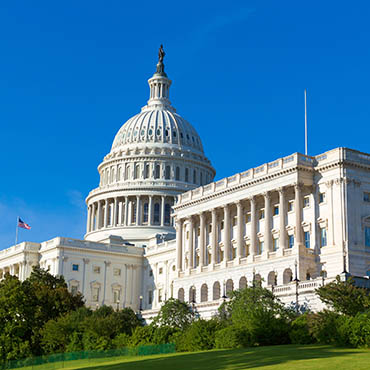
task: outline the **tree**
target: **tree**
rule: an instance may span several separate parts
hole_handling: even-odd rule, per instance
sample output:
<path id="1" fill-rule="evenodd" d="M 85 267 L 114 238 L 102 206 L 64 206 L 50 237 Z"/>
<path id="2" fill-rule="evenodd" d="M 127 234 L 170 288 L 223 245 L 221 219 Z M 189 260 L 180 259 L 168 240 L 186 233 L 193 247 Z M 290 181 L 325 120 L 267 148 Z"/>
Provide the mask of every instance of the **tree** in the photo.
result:
<path id="1" fill-rule="evenodd" d="M 352 316 L 370 309 L 370 305 L 369 290 L 364 288 L 356 287 L 352 278 L 346 281 L 342 281 L 338 275 L 336 280 L 328 284 L 317 289 L 316 292 L 322 301 L 330 306 L 336 312 Z"/>
<path id="2" fill-rule="evenodd" d="M 154 319 L 153 324 L 159 326 L 168 326 L 173 328 L 184 329 L 192 323 L 195 319 L 195 315 L 193 310 L 190 305 L 177 299 L 171 298 L 163 304 L 156 318 Z"/>

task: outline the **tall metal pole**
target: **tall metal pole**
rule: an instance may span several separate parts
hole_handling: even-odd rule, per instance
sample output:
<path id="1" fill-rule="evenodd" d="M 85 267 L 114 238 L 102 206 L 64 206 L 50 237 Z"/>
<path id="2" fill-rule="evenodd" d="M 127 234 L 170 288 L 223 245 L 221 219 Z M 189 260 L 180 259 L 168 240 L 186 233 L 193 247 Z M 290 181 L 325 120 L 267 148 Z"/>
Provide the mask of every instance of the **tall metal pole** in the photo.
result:
<path id="1" fill-rule="evenodd" d="M 16 244 L 17 246 L 18 240 L 18 228 L 19 216 L 17 216 L 16 229 L 15 246 Z"/>
<path id="2" fill-rule="evenodd" d="M 307 133 L 307 92 L 305 88 L 304 92 L 305 108 L 305 155 L 308 155 L 308 150 Z"/>

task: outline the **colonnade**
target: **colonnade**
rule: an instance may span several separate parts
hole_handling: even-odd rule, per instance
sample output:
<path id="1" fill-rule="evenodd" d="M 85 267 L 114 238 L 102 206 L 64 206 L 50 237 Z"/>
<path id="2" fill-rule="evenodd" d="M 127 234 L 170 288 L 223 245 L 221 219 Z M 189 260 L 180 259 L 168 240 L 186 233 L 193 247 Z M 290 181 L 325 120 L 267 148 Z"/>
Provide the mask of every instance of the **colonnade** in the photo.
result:
<path id="1" fill-rule="evenodd" d="M 281 250 L 289 248 L 288 242 L 287 223 L 287 191 L 292 196 L 290 189 L 294 188 L 294 210 L 295 216 L 294 239 L 294 245 L 304 245 L 304 236 L 302 224 L 302 184 L 296 184 L 286 188 L 280 188 L 275 191 L 256 195 L 246 199 L 240 200 L 184 218 L 176 218 L 177 260 L 177 270 L 181 271 L 186 268 L 194 268 L 200 266 L 213 265 L 244 257 L 258 255 L 264 252 L 271 252 L 275 251 L 272 232 L 272 213 L 271 199 L 276 191 L 278 195 L 278 210 L 279 220 L 278 245 Z M 264 230 L 258 230 L 259 222 L 257 221 L 262 218 L 264 219 Z M 250 223 L 250 234 L 245 236 L 246 223 Z M 223 239 L 219 240 L 219 229 L 223 229 Z M 185 249 L 184 234 L 188 243 Z M 198 238 L 194 238 L 194 232 L 198 233 Z M 261 248 L 261 240 L 263 244 L 263 252 Z M 263 218 L 259 212 L 264 212 Z M 231 214 L 237 216 L 231 218 Z M 197 246 L 193 246 L 196 241 Z"/>
<path id="2" fill-rule="evenodd" d="M 151 226 L 153 225 L 168 226 L 172 225 L 171 214 L 171 210 L 174 203 L 174 196 L 159 196 L 149 195 L 147 196 L 137 195 L 135 196 L 129 196 L 109 198 L 93 202 L 88 205 L 87 232 L 109 227 L 126 226 L 139 226 L 144 225 Z"/>
<path id="3" fill-rule="evenodd" d="M 27 264 L 26 260 L 21 262 L 16 263 L 3 267 L 0 268 L 0 279 L 4 278 L 6 273 L 9 273 L 10 275 L 17 276 L 22 282 L 27 276 L 26 277 L 27 268 Z"/>

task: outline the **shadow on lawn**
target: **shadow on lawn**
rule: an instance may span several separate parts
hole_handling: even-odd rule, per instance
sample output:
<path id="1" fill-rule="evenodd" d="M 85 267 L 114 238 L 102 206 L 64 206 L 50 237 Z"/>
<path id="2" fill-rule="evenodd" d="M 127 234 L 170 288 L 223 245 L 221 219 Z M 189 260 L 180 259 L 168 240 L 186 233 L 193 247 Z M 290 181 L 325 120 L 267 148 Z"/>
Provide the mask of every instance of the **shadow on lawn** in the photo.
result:
<path id="1" fill-rule="evenodd" d="M 281 364 L 293 360 L 299 360 L 321 358 L 326 358 L 350 355 L 356 353 L 352 351 L 341 351 L 329 346 L 292 346 L 276 346 L 253 348 L 232 350 L 228 351 L 221 350 L 193 353 L 186 353 L 174 356 L 147 359 L 124 363 L 105 365 L 102 364 L 94 367 L 89 367 L 89 370 L 98 370 L 96 369 L 111 370 L 137 369 L 144 370 L 149 369 L 172 370 L 186 370 L 190 369 L 215 370 L 231 369 L 236 370 Z"/>

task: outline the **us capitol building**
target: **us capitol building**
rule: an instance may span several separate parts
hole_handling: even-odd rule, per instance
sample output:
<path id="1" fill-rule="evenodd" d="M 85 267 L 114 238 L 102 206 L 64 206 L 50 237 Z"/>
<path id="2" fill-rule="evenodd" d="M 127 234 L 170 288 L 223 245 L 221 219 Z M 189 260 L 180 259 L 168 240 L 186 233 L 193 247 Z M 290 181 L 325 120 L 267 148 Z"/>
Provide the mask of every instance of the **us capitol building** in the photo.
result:
<path id="1" fill-rule="evenodd" d="M 193 126 L 176 112 L 169 99 L 171 81 L 165 74 L 163 61 L 164 53 L 161 47 L 156 72 L 149 80 L 150 98 L 140 113 L 131 118 L 120 128 L 113 141 L 111 149 L 98 167 L 100 178 L 99 186 L 88 194 L 86 201 L 88 211 L 87 228 L 84 240 L 59 237 L 40 243 L 24 242 L 0 251 L 0 279 L 8 272 L 23 280 L 28 277 L 34 265 L 39 265 L 56 275 L 63 275 L 71 291 L 82 293 L 88 306 L 95 308 L 105 304 L 115 308 L 130 307 L 149 319 L 157 313 L 162 303 L 171 297 L 192 303 L 203 317 L 211 317 L 230 291 L 258 282 L 272 290 L 286 304 L 298 302 L 319 310 L 322 304 L 314 292 L 316 288 L 334 279 L 337 274 L 365 277 L 370 274 L 370 155 L 346 148 L 337 148 L 316 156 L 308 156 L 296 153 L 214 182 L 215 170 L 204 152 L 201 140 Z"/>

